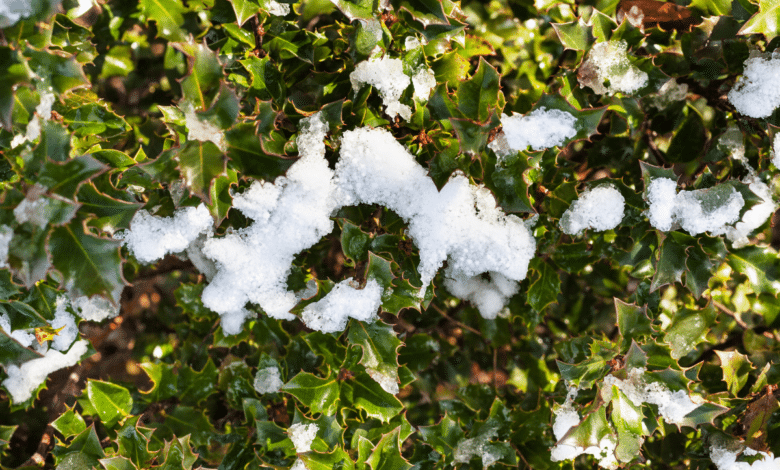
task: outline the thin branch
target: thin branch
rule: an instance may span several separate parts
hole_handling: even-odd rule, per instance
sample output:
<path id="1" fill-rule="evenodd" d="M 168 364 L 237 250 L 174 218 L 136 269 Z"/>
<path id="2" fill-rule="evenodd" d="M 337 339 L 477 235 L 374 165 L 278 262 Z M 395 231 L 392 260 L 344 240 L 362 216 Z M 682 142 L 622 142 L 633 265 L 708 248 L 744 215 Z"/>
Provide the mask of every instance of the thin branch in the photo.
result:
<path id="1" fill-rule="evenodd" d="M 429 304 L 443 317 L 448 320 L 452 322 L 460 327 L 469 331 L 476 334 L 484 339 L 485 339 L 483 335 L 480 331 L 473 328 L 449 316 L 448 314 L 433 303 Z"/>

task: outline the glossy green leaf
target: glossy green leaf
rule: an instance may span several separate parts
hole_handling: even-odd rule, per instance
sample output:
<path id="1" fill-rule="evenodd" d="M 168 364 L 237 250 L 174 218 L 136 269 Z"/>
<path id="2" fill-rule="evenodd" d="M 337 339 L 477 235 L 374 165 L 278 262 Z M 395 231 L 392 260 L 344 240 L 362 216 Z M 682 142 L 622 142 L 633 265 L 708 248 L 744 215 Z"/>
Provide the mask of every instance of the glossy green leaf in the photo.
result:
<path id="1" fill-rule="evenodd" d="M 150 452 L 148 448 L 149 442 L 149 435 L 151 435 L 151 429 L 145 429 L 138 426 L 139 416 L 133 416 L 126 420 L 117 432 L 118 453 L 122 456 L 130 459 L 138 468 L 142 468 L 148 465 L 154 457 L 155 452 Z"/>
<path id="2" fill-rule="evenodd" d="M 157 36 L 173 41 L 186 41 L 186 34 L 181 28 L 184 24 L 184 14 L 187 11 L 181 3 L 175 0 L 141 0 L 138 7 L 148 20 L 153 20 L 157 24 Z"/>
<path id="3" fill-rule="evenodd" d="M 743 355 L 736 351 L 716 351 L 715 352 L 720 360 L 723 373 L 723 380 L 725 381 L 732 396 L 738 396 L 740 391 L 746 385 L 750 375 L 754 368 L 747 356 Z"/>
<path id="4" fill-rule="evenodd" d="M 373 450 L 368 459 L 367 463 L 371 466 L 372 470 L 408 470 L 414 467 L 401 455 L 400 448 L 399 435 L 400 431 L 400 427 L 388 433 L 384 434 Z"/>
<path id="5" fill-rule="evenodd" d="M 355 380 L 351 382 L 351 389 L 348 394 L 348 399 L 352 404 L 356 408 L 364 411 L 370 417 L 378 419 L 383 422 L 388 422 L 394 417 L 403 411 L 403 405 L 395 396 L 387 392 L 374 380 L 366 373 L 360 372 L 355 375 Z"/>
<path id="6" fill-rule="evenodd" d="M 260 6 L 255 0 L 233 0 L 232 6 L 235 13 L 236 19 L 239 26 L 243 26 L 246 21 L 260 11 Z"/>
<path id="7" fill-rule="evenodd" d="M 120 386 L 112 383 L 94 380 L 89 380 L 86 389 L 88 398 L 100 417 L 101 420 L 105 426 L 110 427 L 114 426 L 117 422 L 128 415 L 132 408 L 133 401 L 129 392 L 126 388 Z"/>
<path id="8" fill-rule="evenodd" d="M 445 414 L 438 424 L 431 426 L 423 426 L 419 427 L 419 431 L 424 441 L 444 457 L 446 463 L 452 462 L 454 458 L 454 453 L 460 441 L 465 438 L 465 433 L 455 420 Z"/>
<path id="9" fill-rule="evenodd" d="M 52 422 L 52 427 L 67 439 L 73 436 L 80 434 L 86 430 L 86 424 L 82 416 L 71 408 L 70 408 L 59 416 L 56 420 Z"/>
<path id="10" fill-rule="evenodd" d="M 667 237 L 662 243 L 660 249 L 660 255 L 656 267 L 656 272 L 651 285 L 651 291 L 668 284 L 682 281 L 682 276 L 686 269 L 685 260 L 686 260 L 685 247 L 677 242 L 671 237 Z"/>
<path id="11" fill-rule="evenodd" d="M 499 101 L 500 87 L 500 76 L 497 70 L 493 67 L 483 58 L 481 58 L 477 69 L 470 79 L 462 82 L 458 88 L 456 93 L 456 97 L 459 103 L 459 108 L 465 117 L 472 120 L 482 122 L 488 119 L 492 111 L 496 109 Z"/>
<path id="12" fill-rule="evenodd" d="M 531 268 L 535 273 L 532 277 L 528 292 L 527 299 L 528 304 L 537 312 L 542 312 L 549 304 L 557 302 L 558 295 L 561 291 L 561 282 L 560 277 L 554 267 L 549 263 L 535 258 L 531 263 Z"/>
<path id="13" fill-rule="evenodd" d="M 105 470 L 139 470 L 132 461 L 125 457 L 119 456 L 116 456 L 108 458 L 98 460 Z"/>
<path id="14" fill-rule="evenodd" d="M 77 221 L 64 226 L 54 228 L 49 239 L 49 249 L 52 254 L 52 265 L 63 275 L 66 284 L 70 286 L 71 291 L 79 295 L 102 295 L 115 301 L 119 301 L 114 296 L 124 285 L 121 269 L 121 258 L 119 252 L 120 242 L 116 240 L 96 237 L 85 232 L 84 228 Z"/>
<path id="15" fill-rule="evenodd" d="M 614 300 L 618 326 L 620 333 L 624 340 L 624 344 L 628 344 L 631 341 L 638 340 L 642 337 L 651 335 L 653 331 L 651 327 L 651 320 L 647 317 L 645 309 L 633 304 L 628 304 L 616 298 Z"/>
<path id="16" fill-rule="evenodd" d="M 300 372 L 285 384 L 282 388 L 283 391 L 292 395 L 305 405 L 314 413 L 331 413 L 335 407 L 339 398 L 339 385 L 334 377 L 329 379 L 323 379 L 306 372 Z"/>
<path id="17" fill-rule="evenodd" d="M 207 203 L 211 203 L 211 184 L 217 177 L 225 175 L 226 161 L 223 153 L 212 141 L 189 141 L 177 152 L 176 159 L 181 173 L 189 189 Z"/>
<path id="18" fill-rule="evenodd" d="M 663 340 L 671 346 L 671 354 L 674 359 L 678 359 L 686 355 L 700 343 L 706 340 L 706 334 L 715 320 L 717 313 L 713 305 L 709 305 L 701 310 L 691 310 L 685 309 L 675 314 L 671 325 L 666 328 L 666 334 Z"/>
<path id="19" fill-rule="evenodd" d="M 177 385 L 177 378 L 178 374 L 175 370 L 175 366 L 161 362 L 152 363 L 146 362 L 139 365 L 149 377 L 152 382 L 152 387 L 148 390 L 142 392 L 150 402 L 157 402 L 165 400 L 177 395 L 178 390 Z"/>
<path id="20" fill-rule="evenodd" d="M 339 468 L 344 470 L 356 468 L 349 454 L 341 448 L 337 448 L 330 453 L 308 452 L 299 457 L 304 463 L 307 469 L 312 470 L 330 470 L 335 468 Z"/>
<path id="21" fill-rule="evenodd" d="M 758 0 L 758 12 L 753 15 L 742 27 L 737 34 L 743 35 L 752 34 L 762 34 L 766 37 L 767 43 L 779 35 L 778 28 L 780 25 L 780 3 L 773 0 Z"/>
<path id="22" fill-rule="evenodd" d="M 587 50 L 592 36 L 592 26 L 588 26 L 580 19 L 579 21 L 567 23 L 551 23 L 561 43 L 567 49 L 578 51 L 583 51 Z"/>
<path id="23" fill-rule="evenodd" d="M 129 228 L 130 222 L 137 211 L 143 205 L 139 203 L 132 203 L 113 198 L 99 191 L 93 183 L 85 183 L 78 189 L 77 199 L 81 206 L 81 211 L 88 213 L 96 217 L 96 220 L 92 223 L 105 231 L 113 233 L 115 229 L 125 229 Z"/>
<path id="24" fill-rule="evenodd" d="M 780 274 L 777 261 L 778 257 L 777 253 L 774 249 L 767 247 L 750 246 L 736 250 L 732 250 L 727 257 L 727 261 L 732 268 L 737 272 L 746 276 L 749 283 L 755 292 L 771 294 L 776 297 L 780 292 Z"/>

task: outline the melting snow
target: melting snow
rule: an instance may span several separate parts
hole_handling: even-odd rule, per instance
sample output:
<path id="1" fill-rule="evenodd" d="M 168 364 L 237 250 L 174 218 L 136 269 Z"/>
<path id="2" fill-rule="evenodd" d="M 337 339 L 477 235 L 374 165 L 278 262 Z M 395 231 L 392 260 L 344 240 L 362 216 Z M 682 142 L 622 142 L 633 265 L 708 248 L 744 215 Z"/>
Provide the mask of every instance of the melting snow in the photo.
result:
<path id="1" fill-rule="evenodd" d="M 717 466 L 718 470 L 777 470 L 780 466 L 780 458 L 775 458 L 772 452 L 757 451 L 746 446 L 741 452 L 743 456 L 761 456 L 751 464 L 745 461 L 736 461 L 741 450 L 731 450 L 714 444 L 710 446 L 710 456 L 713 463 Z"/>
<path id="2" fill-rule="evenodd" d="M 371 58 L 358 64 L 355 69 L 350 75 L 350 79 L 354 91 L 357 92 L 365 84 L 371 85 L 377 89 L 382 97 L 388 116 L 393 117 L 400 114 L 402 118 L 408 121 L 411 117 L 411 108 L 400 103 L 401 95 L 410 83 L 410 78 L 403 72 L 403 64 L 401 60 L 387 57 L 381 58 Z"/>
<path id="3" fill-rule="evenodd" d="M 363 289 L 357 289 L 351 285 L 355 282 L 349 277 L 339 283 L 322 299 L 305 307 L 302 313 L 301 319 L 309 328 L 327 333 L 343 331 L 350 317 L 365 322 L 371 321 L 376 318 L 376 313 L 381 304 L 382 288 L 374 279 L 369 279 Z"/>
<path id="4" fill-rule="evenodd" d="M 288 429 L 288 435 L 295 447 L 297 453 L 303 453 L 311 451 L 311 445 L 316 436 L 319 429 L 317 424 L 313 423 L 304 424 L 300 423 L 291 425 Z"/>
<path id="5" fill-rule="evenodd" d="M 261 394 L 274 393 L 279 391 L 283 384 L 278 368 L 273 366 L 257 370 L 254 381 L 254 389 Z"/>
<path id="6" fill-rule="evenodd" d="M 472 302 L 478 309 L 483 318 L 490 319 L 495 319 L 505 307 L 511 297 L 519 291 L 519 283 L 506 277 L 499 272 L 488 272 L 489 280 L 484 279 L 482 274 L 470 277 L 465 276 L 460 273 L 453 273 L 448 269 L 445 274 L 444 285 L 451 294 L 458 298 Z"/>

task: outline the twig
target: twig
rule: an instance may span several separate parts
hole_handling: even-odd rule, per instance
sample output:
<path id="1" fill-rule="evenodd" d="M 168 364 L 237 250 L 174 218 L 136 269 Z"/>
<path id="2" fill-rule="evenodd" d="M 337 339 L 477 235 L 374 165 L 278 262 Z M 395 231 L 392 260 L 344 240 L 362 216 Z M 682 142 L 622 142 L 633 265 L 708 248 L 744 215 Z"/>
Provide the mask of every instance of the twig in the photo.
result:
<path id="1" fill-rule="evenodd" d="M 476 334 L 484 339 L 485 339 L 481 332 L 463 323 L 451 317 L 437 306 L 432 303 L 430 305 L 442 316 L 450 321 L 463 328 Z"/>

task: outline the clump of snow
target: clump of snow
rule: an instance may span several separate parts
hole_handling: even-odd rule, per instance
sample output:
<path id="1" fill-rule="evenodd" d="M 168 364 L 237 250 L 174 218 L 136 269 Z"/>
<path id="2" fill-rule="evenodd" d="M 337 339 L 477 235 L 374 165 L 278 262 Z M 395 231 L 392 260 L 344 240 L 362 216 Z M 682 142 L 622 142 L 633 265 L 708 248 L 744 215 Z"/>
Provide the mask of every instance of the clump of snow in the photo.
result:
<path id="1" fill-rule="evenodd" d="M 410 78 L 403 72 L 403 64 L 401 60 L 387 57 L 381 58 L 371 58 L 358 64 L 355 69 L 350 75 L 350 80 L 355 93 L 365 84 L 375 87 L 379 92 L 386 108 L 386 112 L 391 118 L 400 114 L 402 118 L 408 121 L 411 117 L 411 108 L 400 103 L 400 98 L 403 92 L 410 84 Z"/>
<path id="2" fill-rule="evenodd" d="M 610 185 L 601 185 L 585 192 L 573 202 L 560 219 L 560 226 L 563 232 L 572 235 L 580 235 L 584 230 L 591 229 L 598 231 L 603 231 L 615 228 L 623 220 L 625 205 L 625 199 L 617 189 Z"/>
<path id="3" fill-rule="evenodd" d="M 279 391 L 283 384 L 279 371 L 277 367 L 271 366 L 257 371 L 254 381 L 254 389 L 261 394 L 274 393 Z"/>
<path id="4" fill-rule="evenodd" d="M 739 220 L 739 214 L 744 204 L 744 197 L 730 185 L 720 185 L 705 189 L 676 192 L 676 183 L 668 178 L 654 178 L 648 186 L 646 196 L 649 203 L 648 216 L 652 225 L 659 230 L 668 231 L 679 225 L 693 236 L 705 232 L 715 235 L 725 234 L 729 229 L 728 225 Z"/>
<path id="5" fill-rule="evenodd" d="M 182 106 L 188 131 L 187 140 L 195 140 L 203 142 L 210 141 L 216 145 L 223 152 L 227 150 L 227 144 L 225 138 L 224 132 L 212 123 L 205 119 L 201 119 L 196 112 L 192 104 L 188 102 L 184 102 Z"/>
<path id="6" fill-rule="evenodd" d="M 652 101 L 657 107 L 661 109 L 665 108 L 671 104 L 685 99 L 688 91 L 688 84 L 680 84 L 673 78 L 671 78 L 663 85 L 652 99 Z"/>
<path id="7" fill-rule="evenodd" d="M 427 102 L 430 95 L 431 91 L 437 84 L 434 72 L 430 69 L 424 66 L 419 67 L 411 79 L 414 90 L 414 97 Z"/>
<path id="8" fill-rule="evenodd" d="M 744 64 L 744 74 L 728 94 L 728 99 L 735 107 L 739 113 L 755 118 L 768 118 L 780 104 L 780 90 L 776 85 L 780 79 L 780 54 L 773 52 L 770 58 L 760 56 L 748 58 Z"/>
<path id="9" fill-rule="evenodd" d="M 777 470 L 780 466 L 780 457 L 776 458 L 772 452 L 757 451 L 749 447 L 745 447 L 741 452 L 739 447 L 735 450 L 725 447 L 721 447 L 717 444 L 713 443 L 710 447 L 710 452 L 711 460 L 719 470 Z M 746 456 L 760 456 L 761 458 L 755 460 L 752 464 L 745 461 L 736 461 L 740 453 Z"/>
<path id="10" fill-rule="evenodd" d="M 627 94 L 632 94 L 646 85 L 648 80 L 648 75 L 629 62 L 627 51 L 627 42 L 622 40 L 613 42 L 602 42 L 595 44 L 589 53 L 588 57 L 581 67 L 578 77 L 579 82 L 582 87 L 590 87 L 596 94 L 613 94 L 619 92 Z"/>
<path id="11" fill-rule="evenodd" d="M 34 334 L 22 329 L 12 330 L 9 314 L 2 313 L 4 314 L 0 314 L 0 327 L 5 333 L 25 347 L 30 347 L 35 339 Z"/>
<path id="12" fill-rule="evenodd" d="M 750 190 L 762 199 L 762 202 L 755 205 L 744 214 L 741 220 L 732 227 L 728 227 L 726 232 L 728 239 L 732 241 L 734 247 L 739 248 L 747 245 L 749 242 L 748 236 L 754 231 L 763 225 L 773 214 L 777 210 L 778 206 L 772 198 L 770 189 L 767 185 L 756 178 L 749 186 Z"/>
<path id="13" fill-rule="evenodd" d="M 375 318 L 376 313 L 381 303 L 382 289 L 375 279 L 369 279 L 363 289 L 357 289 L 352 286 L 353 282 L 352 277 L 338 283 L 323 299 L 304 307 L 301 318 L 308 328 L 328 333 L 344 330 L 349 318 L 354 318 L 360 321 L 370 321 Z"/>
<path id="14" fill-rule="evenodd" d="M 281 176 L 273 183 L 255 181 L 245 193 L 234 195 L 233 206 L 255 221 L 252 225 L 219 238 L 205 240 L 202 253 L 216 262 L 218 271 L 204 291 L 202 298 L 205 306 L 223 316 L 223 330 L 228 334 L 240 331 L 240 321 L 250 313 L 243 308 L 247 302 L 257 303 L 271 318 L 291 320 L 297 318 L 289 312 L 299 300 L 294 292 L 288 291 L 286 282 L 295 255 L 312 246 L 333 229 L 333 223 L 329 216 L 337 207 L 331 170 L 325 157 L 325 146 L 323 141 L 328 130 L 327 121 L 318 113 L 303 120 L 297 143 L 301 158 L 292 165 L 285 176 Z M 226 329 L 225 318 L 231 317 L 231 328 Z"/>
<path id="15" fill-rule="evenodd" d="M 119 305 L 113 306 L 110 301 L 104 297 L 100 296 L 89 297 L 87 296 L 81 296 L 71 300 L 71 305 L 75 312 L 84 320 L 99 322 L 109 318 L 115 318 L 119 313 Z"/>
<path id="16" fill-rule="evenodd" d="M 380 204 L 394 211 L 409 224 L 408 232 L 419 249 L 421 261 L 418 269 L 425 289 L 445 260 L 449 260 L 450 271 L 466 278 L 490 271 L 499 272 L 508 279 L 519 281 L 525 278 L 529 262 L 535 252 L 535 240 L 521 219 L 513 215 L 506 215 L 496 204 L 495 198 L 486 187 L 471 185 L 466 177 L 456 173 L 439 192 L 427 172 L 401 144 L 385 129 L 362 128 L 345 132 L 342 138 L 340 158 L 336 165 L 336 177 L 340 192 L 341 205 Z"/>
<path id="17" fill-rule="evenodd" d="M 552 109 L 548 110 L 543 106 L 525 116 L 521 115 L 508 116 L 503 114 L 501 120 L 503 129 L 488 146 L 500 157 L 504 157 L 510 154 L 526 150 L 529 146 L 535 151 L 562 145 L 566 140 L 574 137 L 577 133 L 575 128 L 577 120 L 572 114 L 558 109 Z"/>
<path id="18" fill-rule="evenodd" d="M 265 8 L 268 13 L 275 16 L 287 16 L 290 12 L 290 5 L 286 3 L 281 3 L 275 0 L 270 0 Z"/>
<path id="19" fill-rule="evenodd" d="M 483 274 L 469 277 L 453 273 L 447 269 L 444 285 L 451 294 L 458 298 L 472 302 L 478 309 L 483 318 L 490 319 L 495 319 L 504 308 L 510 298 L 519 291 L 519 283 L 506 277 L 499 272 L 488 272 L 489 280 L 484 279 Z"/>
<path id="20" fill-rule="evenodd" d="M 30 360 L 20 366 L 12 365 L 5 366 L 8 377 L 2 383 L 12 397 L 13 402 L 18 404 L 31 398 L 32 394 L 46 379 L 49 374 L 60 369 L 75 365 L 87 351 L 88 345 L 87 340 L 81 340 L 73 344 L 68 352 L 64 354 L 54 349 L 48 350 L 43 357 Z"/>
<path id="21" fill-rule="evenodd" d="M 56 300 L 55 318 L 51 321 L 50 326 L 54 329 L 59 331 L 52 339 L 51 347 L 56 350 L 63 351 L 67 350 L 76 338 L 78 334 L 78 329 L 73 315 L 66 310 L 69 304 L 68 298 L 60 295 Z"/>
<path id="22" fill-rule="evenodd" d="M 13 230 L 9 227 L 5 225 L 0 225 L 0 268 L 5 268 L 7 263 L 9 250 L 11 241 L 13 237 Z"/>
<path id="23" fill-rule="evenodd" d="M 666 422 L 677 425 L 683 425 L 685 416 L 700 406 L 692 400 L 688 393 L 684 390 L 671 391 L 664 384 L 657 382 L 648 382 L 645 377 L 646 370 L 642 368 L 635 368 L 628 371 L 627 379 L 619 379 L 612 375 L 605 377 L 601 391 L 602 397 L 605 401 L 610 401 L 612 396 L 612 386 L 616 385 L 631 401 L 635 406 L 640 406 L 644 403 L 656 404 L 659 412 Z"/>
<path id="24" fill-rule="evenodd" d="M 28 0 L 9 0 L 0 2 L 0 28 L 6 28 L 15 24 L 21 19 L 31 16 L 35 11 L 34 4 Z"/>
<path id="25" fill-rule="evenodd" d="M 209 237 L 207 234 L 202 234 L 189 244 L 185 251 L 186 258 L 190 260 L 198 271 L 204 275 L 208 281 L 211 281 L 217 272 L 216 263 L 204 255 L 203 250 L 205 244 Z"/>
<path id="26" fill-rule="evenodd" d="M 130 229 L 121 234 L 117 234 L 116 238 L 121 238 L 137 259 L 143 263 L 150 263 L 163 257 L 168 253 L 183 252 L 201 233 L 211 233 L 213 226 L 213 220 L 206 206 L 202 204 L 197 207 L 188 207 L 177 210 L 173 217 L 159 217 L 151 215 L 148 211 L 142 210 L 137 212 L 131 222 Z"/>
<path id="27" fill-rule="evenodd" d="M 662 231 L 670 231 L 674 222 L 674 212 L 677 194 L 677 185 L 674 180 L 667 178 L 655 178 L 651 180 L 646 192 L 646 196 L 649 203 L 648 217 L 652 226 Z"/>
<path id="28" fill-rule="evenodd" d="M 296 449 L 296 453 L 303 453 L 311 451 L 311 445 L 316 436 L 319 429 L 317 424 L 313 423 L 304 424 L 302 423 L 292 424 L 288 429 L 288 436 L 292 441 Z"/>

